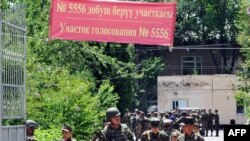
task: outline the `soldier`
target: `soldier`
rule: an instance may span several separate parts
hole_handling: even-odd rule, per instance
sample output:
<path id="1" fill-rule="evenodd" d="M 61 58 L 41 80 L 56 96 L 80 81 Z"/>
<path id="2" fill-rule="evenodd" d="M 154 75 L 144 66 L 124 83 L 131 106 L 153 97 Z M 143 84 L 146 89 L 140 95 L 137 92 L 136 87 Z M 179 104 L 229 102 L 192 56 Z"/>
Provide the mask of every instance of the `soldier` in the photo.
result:
<path id="1" fill-rule="evenodd" d="M 208 129 L 210 130 L 211 134 L 209 135 L 213 136 L 213 125 L 214 115 L 211 110 L 210 108 L 208 111 Z M 207 134 L 208 134 L 208 133 L 207 132 Z"/>
<path id="2" fill-rule="evenodd" d="M 203 109 L 202 112 L 201 117 L 202 131 L 204 132 L 204 136 L 208 136 L 208 114 L 206 113 L 206 109 Z"/>
<path id="3" fill-rule="evenodd" d="M 131 122 L 131 129 L 135 136 L 137 135 L 137 129 L 136 131 L 137 123 L 136 117 L 134 113 L 132 113 L 130 118 Z"/>
<path id="4" fill-rule="evenodd" d="M 162 130 L 163 119 L 164 120 L 165 119 L 164 112 L 160 112 L 159 114 L 161 115 L 159 115 L 160 121 L 160 129 Z"/>
<path id="5" fill-rule="evenodd" d="M 162 132 L 165 132 L 169 137 L 173 131 L 172 124 L 173 121 L 169 119 L 165 119 L 164 121 L 163 119 L 162 128 L 163 129 Z"/>
<path id="6" fill-rule="evenodd" d="M 143 132 L 142 136 L 141 134 L 141 140 L 139 141 L 169 141 L 169 137 L 166 133 L 162 132 L 160 132 L 160 119 L 158 118 L 151 118 L 150 121 L 151 129 L 147 131 Z"/>
<path id="7" fill-rule="evenodd" d="M 218 111 L 219 110 L 215 109 L 214 117 L 215 125 L 216 135 L 218 138 L 219 134 L 219 127 L 220 125 L 219 120 L 219 116 Z"/>
<path id="8" fill-rule="evenodd" d="M 35 121 L 31 120 L 26 120 L 26 132 L 27 136 L 26 137 L 26 141 L 38 141 L 34 139 L 34 133 L 36 128 L 37 130 L 38 125 Z"/>
<path id="9" fill-rule="evenodd" d="M 188 116 L 189 117 L 184 117 L 182 120 L 182 121 L 185 125 L 184 124 L 183 129 L 184 133 L 180 135 L 177 139 L 177 141 L 204 141 L 204 138 L 200 135 L 193 132 L 194 120 L 193 118 Z"/>
<path id="10" fill-rule="evenodd" d="M 181 134 L 181 132 L 180 131 L 173 128 L 173 121 L 169 119 L 165 119 L 164 121 L 163 119 L 163 130 L 160 132 L 164 132 L 168 135 L 166 136 L 169 136 L 169 140 L 173 140 L 170 138 L 174 138 L 172 135 L 172 133 Z M 176 138 L 177 140 L 177 137 Z"/>
<path id="11" fill-rule="evenodd" d="M 132 133 L 129 128 L 128 128 L 126 124 L 121 124 L 121 119 L 120 115 L 121 115 L 120 111 L 115 107 L 110 107 L 106 112 L 106 125 L 103 131 L 104 134 L 107 140 L 108 141 L 134 141 Z"/>
<path id="12" fill-rule="evenodd" d="M 64 125 L 62 129 L 62 134 L 63 138 L 59 141 L 75 141 L 77 140 L 72 137 L 73 136 L 72 129 L 69 125 Z"/>
<path id="13" fill-rule="evenodd" d="M 199 123 L 195 122 L 197 123 L 194 123 L 193 130 L 193 132 L 201 135 L 202 136 L 203 136 L 200 131 L 200 127 Z"/>
<path id="14" fill-rule="evenodd" d="M 138 136 L 142 136 L 140 135 L 148 129 L 148 118 L 146 118 L 144 112 L 141 112 L 141 118 L 140 116 L 139 127 L 140 127 L 139 130 L 140 128 Z"/>
<path id="15" fill-rule="evenodd" d="M 127 124 L 130 129 L 131 127 L 131 119 L 130 121 L 131 114 L 127 108 L 126 111 L 124 118 L 124 123 L 126 123 Z"/>
<path id="16" fill-rule="evenodd" d="M 135 120 L 134 118 L 135 122 L 135 127 L 134 134 L 136 138 L 139 138 L 140 137 L 139 133 L 140 135 L 140 119 L 141 111 L 139 111 L 136 107 L 135 112 Z"/>

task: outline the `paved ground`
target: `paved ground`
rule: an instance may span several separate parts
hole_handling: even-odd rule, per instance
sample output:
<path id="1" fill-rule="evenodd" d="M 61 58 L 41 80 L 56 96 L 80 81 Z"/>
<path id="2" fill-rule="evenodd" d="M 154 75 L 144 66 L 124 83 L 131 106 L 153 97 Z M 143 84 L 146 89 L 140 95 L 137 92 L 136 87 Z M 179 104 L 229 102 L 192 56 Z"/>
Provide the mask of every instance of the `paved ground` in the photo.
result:
<path id="1" fill-rule="evenodd" d="M 211 136 L 205 137 L 205 141 L 224 141 L 224 134 L 223 130 L 220 130 L 219 133 L 219 137 L 216 137 L 215 134 L 215 130 L 212 137 Z M 210 136 L 210 131 L 209 134 Z"/>

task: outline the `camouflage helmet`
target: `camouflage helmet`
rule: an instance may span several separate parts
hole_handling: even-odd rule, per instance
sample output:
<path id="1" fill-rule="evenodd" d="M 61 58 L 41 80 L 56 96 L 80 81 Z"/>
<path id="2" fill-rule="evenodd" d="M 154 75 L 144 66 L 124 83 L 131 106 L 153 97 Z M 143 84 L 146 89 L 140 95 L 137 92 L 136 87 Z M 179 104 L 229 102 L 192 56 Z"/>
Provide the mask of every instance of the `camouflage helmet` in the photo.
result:
<path id="1" fill-rule="evenodd" d="M 26 120 L 26 128 L 35 128 L 33 129 L 37 128 L 38 125 L 37 122 L 36 122 L 33 120 Z"/>
<path id="2" fill-rule="evenodd" d="M 160 126 L 160 119 L 158 118 L 151 118 L 150 121 L 151 127 L 152 127 L 156 128 Z"/>
<path id="3" fill-rule="evenodd" d="M 106 112 L 106 122 L 111 122 L 111 118 L 116 116 L 120 116 L 121 113 L 120 112 L 116 107 L 113 107 L 109 108 Z"/>

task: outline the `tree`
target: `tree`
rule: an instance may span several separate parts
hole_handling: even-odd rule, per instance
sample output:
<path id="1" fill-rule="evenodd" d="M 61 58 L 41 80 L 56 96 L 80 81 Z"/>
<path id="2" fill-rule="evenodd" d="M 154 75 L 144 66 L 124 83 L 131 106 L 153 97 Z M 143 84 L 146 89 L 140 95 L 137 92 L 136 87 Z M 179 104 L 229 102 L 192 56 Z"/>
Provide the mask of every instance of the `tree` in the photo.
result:
<path id="1" fill-rule="evenodd" d="M 106 109 L 112 106 L 115 106 L 118 100 L 118 95 L 114 91 L 114 87 L 111 86 L 108 81 L 102 82 L 98 90 L 96 92 L 96 86 L 95 81 L 89 72 L 83 72 L 75 74 L 70 74 L 70 72 L 66 69 L 58 67 L 43 65 L 39 63 L 30 68 L 29 70 L 27 82 L 27 105 L 28 117 L 33 119 L 38 122 L 42 130 L 49 131 L 53 129 L 57 132 L 56 130 L 60 129 L 63 124 L 68 124 L 74 127 L 74 134 L 77 139 L 89 139 L 93 132 L 98 128 L 102 127 Z M 47 138 L 37 135 L 37 137 L 42 137 L 37 140 L 43 140 L 41 139 L 49 140 L 51 136 Z M 58 135 L 57 138 L 61 138 Z"/>
<path id="2" fill-rule="evenodd" d="M 110 84 L 114 86 L 115 91 L 119 94 L 120 97 L 118 106 L 122 112 L 127 108 L 129 108 L 135 100 L 138 92 L 137 83 L 137 79 L 146 76 L 138 73 L 134 59 L 136 55 L 134 51 L 135 50 L 133 45 L 126 44 L 110 43 L 86 42 L 67 41 L 55 40 L 51 41 L 45 39 L 48 34 L 48 27 L 49 11 L 48 11 L 50 4 L 48 1 L 41 6 L 41 3 L 35 3 L 29 0 L 26 0 L 27 6 L 28 36 L 33 37 L 28 39 L 28 53 L 29 61 L 31 66 L 39 61 L 48 65 L 53 65 L 61 67 L 67 67 L 71 74 L 82 71 L 87 70 L 92 73 L 95 78 L 97 82 L 97 87 L 105 80 L 110 80 Z M 44 39 L 40 39 L 40 37 L 44 37 Z M 39 39 L 35 38 L 39 36 Z"/>
<path id="3" fill-rule="evenodd" d="M 236 41 L 236 37 L 238 30 L 235 24 L 239 9 L 240 0 L 188 0 L 190 1 L 184 0 L 178 0 L 177 21 L 175 36 L 175 46 L 182 45 L 198 45 L 205 44 L 203 45 L 212 44 L 223 44 L 217 47 L 225 48 L 228 47 L 233 47 L 237 46 Z M 236 59 L 238 52 L 234 50 L 232 51 L 228 51 L 223 48 L 220 52 L 223 58 L 223 66 L 225 66 L 223 73 L 231 73 L 234 67 Z M 221 73 L 218 67 L 218 63 L 219 64 L 215 58 L 214 51 L 210 50 L 211 57 L 213 58 L 214 65 L 217 69 L 217 73 Z M 232 60 L 230 64 L 226 61 L 229 59 L 228 56 L 232 56 Z"/>
<path id="4" fill-rule="evenodd" d="M 134 46 L 129 44 L 108 43 L 88 42 L 53 40 L 49 40 L 47 37 L 49 29 L 49 12 L 51 1 L 44 0 L 35 2 L 32 0 L 3 0 L 1 3 L 1 8 L 7 8 L 21 1 L 26 3 L 27 9 L 27 77 L 27 117 L 36 120 L 40 125 L 40 130 L 41 136 L 37 135 L 38 138 L 42 140 L 42 135 L 46 135 L 46 140 L 54 140 L 59 133 L 54 136 L 49 135 L 51 130 L 60 130 L 62 123 L 67 122 L 75 127 L 75 134 L 78 139 L 88 139 L 95 129 L 100 127 L 104 118 L 105 111 L 108 107 L 117 105 L 122 112 L 138 101 L 137 98 L 140 99 L 139 90 L 140 89 L 137 85 L 138 79 L 142 79 L 148 87 L 150 82 L 153 78 L 156 80 L 157 73 L 161 68 L 160 58 L 145 58 L 139 61 L 143 63 L 139 70 L 135 60 L 137 55 Z M 149 77 L 152 79 L 144 79 Z"/>
<path id="5" fill-rule="evenodd" d="M 242 47 L 242 48 L 241 52 L 244 54 L 245 60 L 241 65 L 242 69 L 238 71 L 237 76 L 238 74 L 238 79 L 242 82 L 237 88 L 239 89 L 237 89 L 235 97 L 239 104 L 244 105 L 246 108 L 247 114 L 249 118 L 250 116 L 250 72 L 250 51 L 247 49 L 245 49 L 250 47 L 250 24 L 250 16 L 246 14 L 246 9 L 250 7 L 250 1 L 248 0 L 243 0 L 241 4 L 241 10 L 239 14 L 238 27 L 240 30 L 240 31 L 237 38 L 239 43 Z"/>

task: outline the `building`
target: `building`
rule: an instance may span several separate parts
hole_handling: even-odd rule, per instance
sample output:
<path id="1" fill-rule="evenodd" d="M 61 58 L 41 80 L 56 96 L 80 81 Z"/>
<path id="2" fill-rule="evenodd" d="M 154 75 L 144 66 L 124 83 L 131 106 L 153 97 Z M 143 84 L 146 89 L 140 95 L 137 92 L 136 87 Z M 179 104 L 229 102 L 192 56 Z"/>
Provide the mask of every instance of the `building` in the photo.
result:
<path id="1" fill-rule="evenodd" d="M 229 124 L 231 119 L 235 119 L 237 124 L 242 124 L 246 122 L 246 117 L 244 113 L 244 106 L 238 105 L 234 97 L 234 87 L 237 83 L 235 75 L 225 75 L 221 74 L 219 75 L 197 75 L 163 76 L 159 76 L 157 81 L 158 83 L 158 92 L 157 90 L 158 96 L 158 111 L 169 111 L 174 109 L 177 107 L 181 108 L 184 107 L 195 107 L 207 109 L 212 109 L 212 113 L 216 109 L 218 109 L 220 116 L 220 124 Z"/>
<path id="2" fill-rule="evenodd" d="M 203 75 L 226 74 L 235 74 L 236 70 L 239 69 L 238 64 L 240 64 L 244 58 L 242 56 L 239 51 L 240 47 L 236 44 L 230 46 L 229 48 L 227 44 L 221 44 L 217 45 L 211 45 L 189 46 L 181 46 L 172 48 L 156 47 L 147 47 L 146 50 L 140 51 L 140 54 L 138 54 L 138 58 L 142 58 L 160 56 L 164 61 L 165 67 L 163 71 L 158 76 L 164 76 L 187 75 Z M 152 105 L 157 105 L 157 87 L 155 82 L 151 87 L 146 90 L 147 99 L 142 100 L 147 102 L 148 107 Z M 139 46 L 138 49 L 143 48 Z M 140 84 L 143 85 L 144 83 Z"/>
<path id="3" fill-rule="evenodd" d="M 243 57 L 240 55 L 238 44 L 231 48 L 235 48 L 233 49 L 226 49 L 230 47 L 223 45 L 220 46 L 192 46 L 176 47 L 171 51 L 166 51 L 166 53 L 163 57 L 165 62 L 166 67 L 164 70 L 160 75 L 162 76 L 177 75 L 188 75 L 195 74 L 199 75 L 216 74 L 234 74 L 237 69 L 238 65 L 242 60 Z"/>

